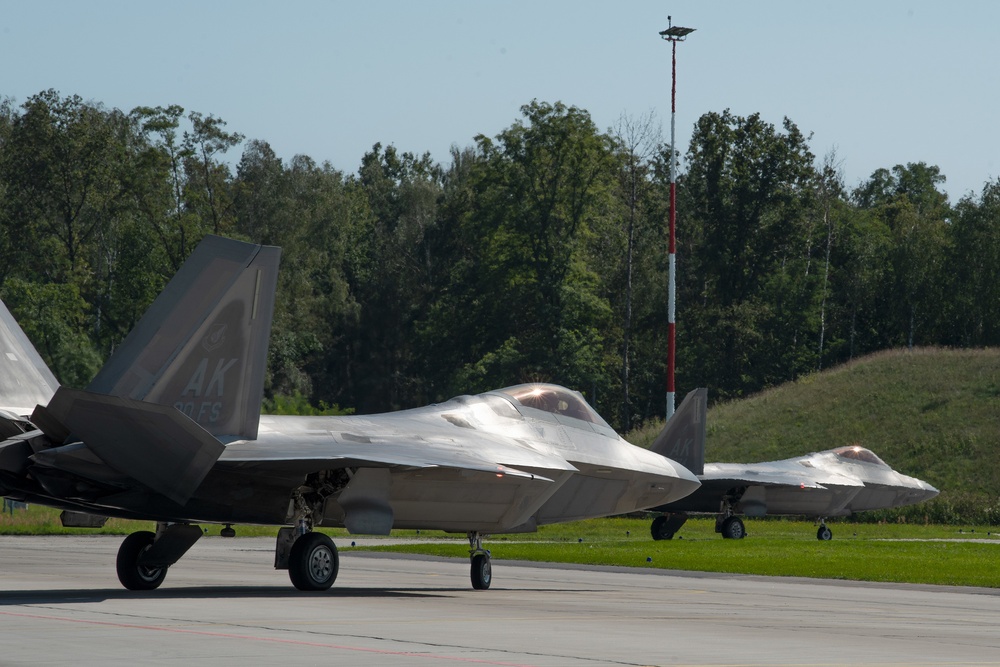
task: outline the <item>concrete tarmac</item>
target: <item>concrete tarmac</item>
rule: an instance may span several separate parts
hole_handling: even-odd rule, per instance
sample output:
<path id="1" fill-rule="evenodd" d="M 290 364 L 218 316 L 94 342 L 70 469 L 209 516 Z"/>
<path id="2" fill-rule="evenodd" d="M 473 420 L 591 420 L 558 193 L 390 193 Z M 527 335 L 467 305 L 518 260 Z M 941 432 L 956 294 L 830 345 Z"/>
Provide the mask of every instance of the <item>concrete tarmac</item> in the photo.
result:
<path id="1" fill-rule="evenodd" d="M 713 665 L 717 666 L 804 665 L 1000 665 L 1000 590 L 868 583 L 688 573 L 648 569 L 551 566 L 494 560 L 492 589 L 472 591 L 466 560 L 389 556 L 342 549 L 340 576 L 330 592 L 304 594 L 291 587 L 286 572 L 273 570 L 273 540 L 252 538 L 204 538 L 170 570 L 160 590 L 139 593 L 122 590 L 115 573 L 115 556 L 122 537 L 0 537 L 0 665 L 387 665 L 394 666 L 477 665 L 589 667 L 601 665 Z"/>

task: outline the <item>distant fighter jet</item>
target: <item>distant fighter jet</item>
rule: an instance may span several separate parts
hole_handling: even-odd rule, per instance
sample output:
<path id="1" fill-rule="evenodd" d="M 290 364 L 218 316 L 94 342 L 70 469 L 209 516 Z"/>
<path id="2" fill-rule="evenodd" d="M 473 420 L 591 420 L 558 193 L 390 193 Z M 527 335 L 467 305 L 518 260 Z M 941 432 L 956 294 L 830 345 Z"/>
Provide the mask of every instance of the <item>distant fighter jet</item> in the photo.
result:
<path id="1" fill-rule="evenodd" d="M 651 532 L 655 540 L 671 539 L 687 519 L 687 513 L 716 514 L 716 532 L 729 539 L 742 539 L 746 533 L 740 514 L 750 517 L 770 515 L 798 515 L 818 518 L 820 523 L 817 535 L 818 540 L 832 540 L 832 531 L 824 524 L 827 517 L 846 516 L 861 511 L 889 508 L 914 504 L 933 498 L 940 491 L 924 481 L 896 472 L 871 451 L 861 446 L 852 445 L 784 460 L 751 464 L 716 463 L 705 464 L 705 422 L 687 421 L 669 424 L 651 446 L 651 450 L 676 460 L 696 474 L 702 484 L 693 494 L 655 509 L 665 513 L 652 521 Z M 684 410 L 688 401 L 699 404 L 692 414 L 705 414 L 702 405 L 707 401 L 707 390 L 700 389 L 688 395 L 680 410 Z"/>
<path id="2" fill-rule="evenodd" d="M 352 533 L 388 534 L 392 528 L 434 529 L 467 534 L 473 587 L 486 590 L 492 581 L 490 555 L 482 545 L 486 534 L 534 531 L 539 525 L 624 513 L 675 501 L 700 484 L 690 471 L 658 454 L 626 443 L 576 392 L 550 384 L 521 385 L 391 414 L 337 417 L 260 416 L 260 407 L 280 250 L 210 236 L 202 242 L 85 391 L 60 387 L 7 309 L 0 307 L 0 496 L 63 509 L 64 525 L 100 526 L 108 516 L 156 521 L 156 531 L 129 534 L 117 554 L 117 574 L 125 588 L 142 591 L 159 587 L 169 569 L 203 533 L 197 522 L 224 524 L 223 535 L 233 535 L 232 523 L 280 525 L 274 567 L 288 570 L 292 583 L 301 590 L 328 590 L 338 574 L 339 560 L 335 543 L 314 527 L 342 526 Z M 681 421 L 704 417 L 682 409 L 673 419 Z"/>

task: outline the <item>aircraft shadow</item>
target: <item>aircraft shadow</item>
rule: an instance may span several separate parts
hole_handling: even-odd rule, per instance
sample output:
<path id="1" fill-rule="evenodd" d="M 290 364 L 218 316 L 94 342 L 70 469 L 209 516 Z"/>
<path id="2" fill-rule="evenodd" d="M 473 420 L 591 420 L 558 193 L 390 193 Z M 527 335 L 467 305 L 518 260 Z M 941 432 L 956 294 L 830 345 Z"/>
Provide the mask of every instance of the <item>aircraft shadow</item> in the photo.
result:
<path id="1" fill-rule="evenodd" d="M 251 587 L 223 586 L 219 587 L 193 587 L 165 588 L 152 591 L 131 591 L 123 589 L 84 589 L 28 590 L 0 592 L 0 607 L 36 604 L 67 603 L 97 603 L 111 600 L 152 599 L 184 599 L 201 600 L 221 598 L 232 599 L 300 599 L 304 596 L 316 597 L 321 596 L 341 599 L 348 598 L 440 598 L 449 597 L 458 591 L 428 589 L 378 588 L 332 588 L 328 591 L 306 592 L 284 586 L 266 587 L 255 586 Z"/>
<path id="2" fill-rule="evenodd" d="M 132 591 L 124 589 L 55 589 L 0 592 L 0 607 L 39 604 L 70 603 L 98 603 L 111 600 L 152 599 L 189 599 L 194 600 L 227 599 L 300 599 L 304 597 L 327 597 L 339 599 L 363 598 L 368 599 L 394 599 L 405 598 L 420 599 L 453 597 L 460 593 L 471 593 L 472 589 L 380 588 L 334 587 L 327 591 L 306 592 L 283 586 L 209 586 L 205 587 L 189 587 L 163 588 L 151 591 Z M 531 593 L 566 592 L 566 589 L 546 589 L 532 588 Z M 573 588 L 573 592 L 597 592 L 601 591 Z M 495 587 L 495 592 L 504 591 L 503 587 Z"/>

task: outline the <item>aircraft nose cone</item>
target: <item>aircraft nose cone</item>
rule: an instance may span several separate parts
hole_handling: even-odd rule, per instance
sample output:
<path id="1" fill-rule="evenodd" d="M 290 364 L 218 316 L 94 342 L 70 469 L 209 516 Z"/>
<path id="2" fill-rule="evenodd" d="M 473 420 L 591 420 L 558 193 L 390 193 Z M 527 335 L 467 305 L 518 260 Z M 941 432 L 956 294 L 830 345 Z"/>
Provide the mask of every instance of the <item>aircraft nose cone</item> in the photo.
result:
<path id="1" fill-rule="evenodd" d="M 672 465 L 676 473 L 677 480 L 674 486 L 676 493 L 675 499 L 684 497 L 694 492 L 697 488 L 701 486 L 701 481 L 689 470 L 685 467 L 675 462 Z"/>
<path id="2" fill-rule="evenodd" d="M 939 490 L 925 481 L 919 480 L 920 488 L 922 495 L 921 501 L 933 498 L 939 494 Z"/>
<path id="3" fill-rule="evenodd" d="M 900 493 L 903 504 L 916 504 L 933 498 L 939 494 L 939 490 L 930 484 L 922 480 L 911 477 L 905 477 L 905 487 Z"/>
<path id="4" fill-rule="evenodd" d="M 700 479 L 686 467 L 678 463 L 674 463 L 674 467 L 677 472 L 679 479 L 692 483 L 691 490 L 698 488 L 701 484 Z"/>

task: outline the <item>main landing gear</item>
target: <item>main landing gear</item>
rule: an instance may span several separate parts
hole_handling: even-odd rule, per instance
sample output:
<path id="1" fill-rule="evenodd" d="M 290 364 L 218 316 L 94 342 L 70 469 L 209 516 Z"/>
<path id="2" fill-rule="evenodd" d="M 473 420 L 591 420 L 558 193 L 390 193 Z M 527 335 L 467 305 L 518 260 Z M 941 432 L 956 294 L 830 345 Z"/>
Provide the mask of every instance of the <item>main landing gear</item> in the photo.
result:
<path id="1" fill-rule="evenodd" d="M 491 559 L 490 551 L 483 549 L 483 536 L 478 532 L 470 532 L 467 534 L 470 544 L 471 576 L 472 587 L 476 590 L 484 590 L 489 589 L 492 580 Z"/>
<path id="2" fill-rule="evenodd" d="M 828 541 L 832 539 L 832 531 L 826 526 L 825 522 L 825 518 L 820 518 L 820 525 L 817 532 L 817 539 L 821 541 Z"/>
<path id="3" fill-rule="evenodd" d="M 313 518 L 321 504 L 301 493 L 292 497 L 296 507 L 292 518 L 294 527 L 287 526 L 279 529 L 275 549 L 275 569 L 288 569 L 290 582 L 300 591 L 326 591 L 334 584 L 339 571 L 339 555 L 335 543 L 325 534 L 313 532 Z M 158 523 L 156 532 L 140 531 L 129 535 L 122 543 L 117 556 L 117 571 L 120 582 L 128 590 L 154 590 L 163 583 L 168 569 L 204 534 L 198 525 Z M 492 580 L 491 553 L 483 547 L 483 535 L 477 531 L 467 533 L 470 545 L 471 582 L 474 589 L 483 590 L 490 588 Z M 236 534 L 228 523 L 222 534 Z"/>
<path id="4" fill-rule="evenodd" d="M 293 497 L 296 507 L 294 518 L 295 528 L 285 527 L 279 529 L 275 552 L 275 569 L 287 569 L 291 583 L 300 591 L 324 591 L 329 589 L 336 580 L 339 570 L 339 555 L 336 545 L 327 535 L 313 531 L 313 517 L 316 512 L 315 504 L 300 493 Z"/>
<path id="5" fill-rule="evenodd" d="M 675 534 L 684 524 L 687 520 L 687 515 L 682 512 L 676 512 L 674 513 L 665 513 L 657 517 L 653 520 L 650 528 L 653 540 L 671 540 Z"/>
<path id="6" fill-rule="evenodd" d="M 187 524 L 178 524 L 158 523 L 156 532 L 140 531 L 131 534 L 122 542 L 117 555 L 116 564 L 118 579 L 127 590 L 152 590 L 158 588 L 162 583 L 169 567 L 175 563 L 203 534 L 199 526 Z"/>
<path id="7" fill-rule="evenodd" d="M 308 532 L 298 537 L 292 545 L 288 563 L 289 577 L 292 583 L 298 590 L 309 591 L 319 591 L 328 590 L 334 582 L 339 571 L 339 555 L 333 540 L 323 533 Z"/>
<path id="8" fill-rule="evenodd" d="M 717 517 L 716 526 L 716 532 L 720 533 L 724 539 L 742 539 L 747 535 L 743 521 L 737 516 L 733 515 L 727 516 L 721 515 Z"/>
<path id="9" fill-rule="evenodd" d="M 197 525 L 159 523 L 156 532 L 141 531 L 130 534 L 122 543 L 117 554 L 116 566 L 119 580 L 127 590 L 155 590 L 162 584 L 169 569 L 204 533 Z M 275 559 L 275 569 L 287 569 L 292 583 L 297 589 L 305 591 L 320 591 L 330 589 L 339 573 L 339 554 L 333 541 L 325 534 L 312 532 L 310 522 L 304 521 L 295 529 L 286 527 L 279 530 Z"/>
<path id="10" fill-rule="evenodd" d="M 290 582 L 299 590 L 306 591 L 326 591 L 333 585 L 339 572 L 339 553 L 332 539 L 323 533 L 313 532 L 309 522 L 300 522 L 296 528 L 284 527 L 279 529 L 275 549 L 275 568 L 288 570 Z"/>
<path id="11" fill-rule="evenodd" d="M 116 563 L 118 578 L 122 585 L 129 590 L 149 590 L 156 589 L 164 581 L 167 571 L 167 567 L 146 565 L 141 562 L 142 557 L 150 550 L 154 542 L 155 533 L 147 531 L 140 531 L 128 535 L 119 548 Z"/>
<path id="12" fill-rule="evenodd" d="M 731 490 L 723 500 L 720 505 L 720 511 L 716 518 L 715 531 L 721 534 L 724 539 L 742 539 L 747 535 L 743 521 L 733 513 L 733 504 L 742 496 L 745 489 L 741 490 Z"/>

